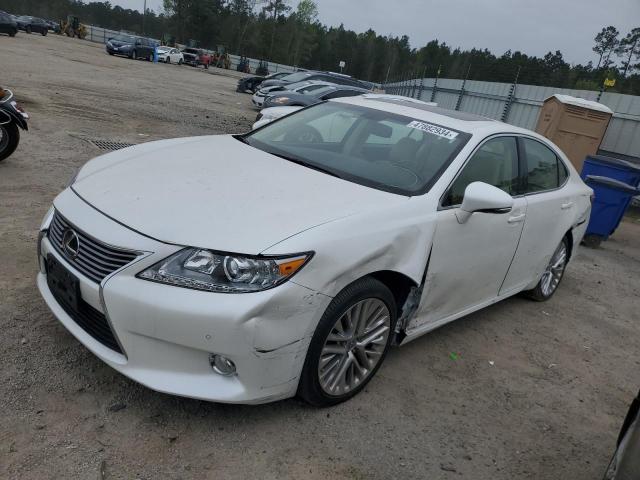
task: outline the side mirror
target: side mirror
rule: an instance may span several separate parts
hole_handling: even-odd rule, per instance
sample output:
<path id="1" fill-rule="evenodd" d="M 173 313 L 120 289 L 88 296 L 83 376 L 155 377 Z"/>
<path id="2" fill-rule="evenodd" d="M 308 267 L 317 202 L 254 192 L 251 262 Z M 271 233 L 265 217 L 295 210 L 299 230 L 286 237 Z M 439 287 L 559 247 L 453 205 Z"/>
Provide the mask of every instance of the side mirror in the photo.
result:
<path id="1" fill-rule="evenodd" d="M 483 182 L 473 182 L 466 187 L 463 200 L 461 206 L 456 212 L 457 221 L 461 224 L 466 223 L 472 214 L 476 212 L 501 214 L 510 212 L 513 206 L 513 199 L 510 195 L 496 187 Z"/>

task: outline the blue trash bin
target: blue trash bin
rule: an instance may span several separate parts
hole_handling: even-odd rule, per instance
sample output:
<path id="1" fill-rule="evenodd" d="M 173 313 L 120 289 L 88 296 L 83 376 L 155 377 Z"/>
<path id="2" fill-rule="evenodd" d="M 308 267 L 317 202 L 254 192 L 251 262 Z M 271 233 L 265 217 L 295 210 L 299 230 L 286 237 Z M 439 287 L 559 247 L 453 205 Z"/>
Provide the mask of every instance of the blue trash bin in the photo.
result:
<path id="1" fill-rule="evenodd" d="M 640 189 L 618 180 L 604 176 L 588 175 L 585 180 L 588 185 L 594 190 L 595 198 L 592 207 L 591 215 L 585 236 L 585 243 L 590 246 L 597 246 L 603 240 L 607 240 L 610 235 L 616 230 L 633 196 L 640 194 Z"/>
<path id="2" fill-rule="evenodd" d="M 640 186 L 640 164 L 636 164 L 628 161 L 612 157 L 600 155 L 588 155 L 584 162 L 581 175 L 584 181 L 589 175 L 606 177 L 621 181 L 634 187 Z"/>

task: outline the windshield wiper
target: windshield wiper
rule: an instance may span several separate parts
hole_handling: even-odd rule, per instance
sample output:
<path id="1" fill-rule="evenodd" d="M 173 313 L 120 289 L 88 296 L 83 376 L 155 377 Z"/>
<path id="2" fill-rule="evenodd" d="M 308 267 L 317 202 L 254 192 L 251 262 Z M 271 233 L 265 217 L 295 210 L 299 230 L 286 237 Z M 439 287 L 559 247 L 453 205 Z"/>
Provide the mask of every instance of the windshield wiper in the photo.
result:
<path id="1" fill-rule="evenodd" d="M 233 135 L 233 136 L 235 139 L 240 141 L 245 144 L 250 145 L 251 145 L 249 141 L 242 135 Z"/>
<path id="2" fill-rule="evenodd" d="M 278 157 L 299 165 L 333 176 L 337 178 L 344 178 L 332 170 L 305 161 L 297 158 L 288 156 L 283 154 L 272 152 L 267 152 Z"/>

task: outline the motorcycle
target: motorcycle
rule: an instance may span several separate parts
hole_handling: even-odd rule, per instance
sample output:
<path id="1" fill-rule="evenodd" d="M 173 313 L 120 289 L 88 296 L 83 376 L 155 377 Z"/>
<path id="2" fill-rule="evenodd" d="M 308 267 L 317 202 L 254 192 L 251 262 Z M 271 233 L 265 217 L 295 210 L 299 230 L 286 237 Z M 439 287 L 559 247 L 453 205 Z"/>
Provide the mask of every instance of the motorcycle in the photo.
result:
<path id="1" fill-rule="evenodd" d="M 0 162 L 10 156 L 16 149 L 19 143 L 20 137 L 20 129 L 27 131 L 28 129 L 27 121 L 30 117 L 19 104 L 15 101 L 13 93 L 9 90 L 0 87 Z"/>

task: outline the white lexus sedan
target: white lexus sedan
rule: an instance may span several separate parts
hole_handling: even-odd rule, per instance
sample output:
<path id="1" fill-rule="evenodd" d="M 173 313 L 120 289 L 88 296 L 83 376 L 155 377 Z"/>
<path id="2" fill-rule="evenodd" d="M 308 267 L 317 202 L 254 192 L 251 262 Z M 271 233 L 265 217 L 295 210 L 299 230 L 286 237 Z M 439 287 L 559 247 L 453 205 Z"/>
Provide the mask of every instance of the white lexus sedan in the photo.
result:
<path id="1" fill-rule="evenodd" d="M 592 190 L 584 184 L 564 154 L 548 140 L 530 131 L 464 113 L 386 98 L 353 97 L 316 104 L 247 134 L 184 138 L 147 143 L 104 155 L 88 162 L 56 200 L 40 227 L 38 288 L 53 313 L 73 335 L 103 361 L 130 378 L 158 391 L 219 402 L 262 403 L 299 395 L 313 405 L 331 405 L 345 400 L 362 390 L 381 365 L 390 346 L 404 344 L 448 322 L 523 291 L 536 300 L 547 300 L 554 294 L 585 231 L 590 212 Z"/>

